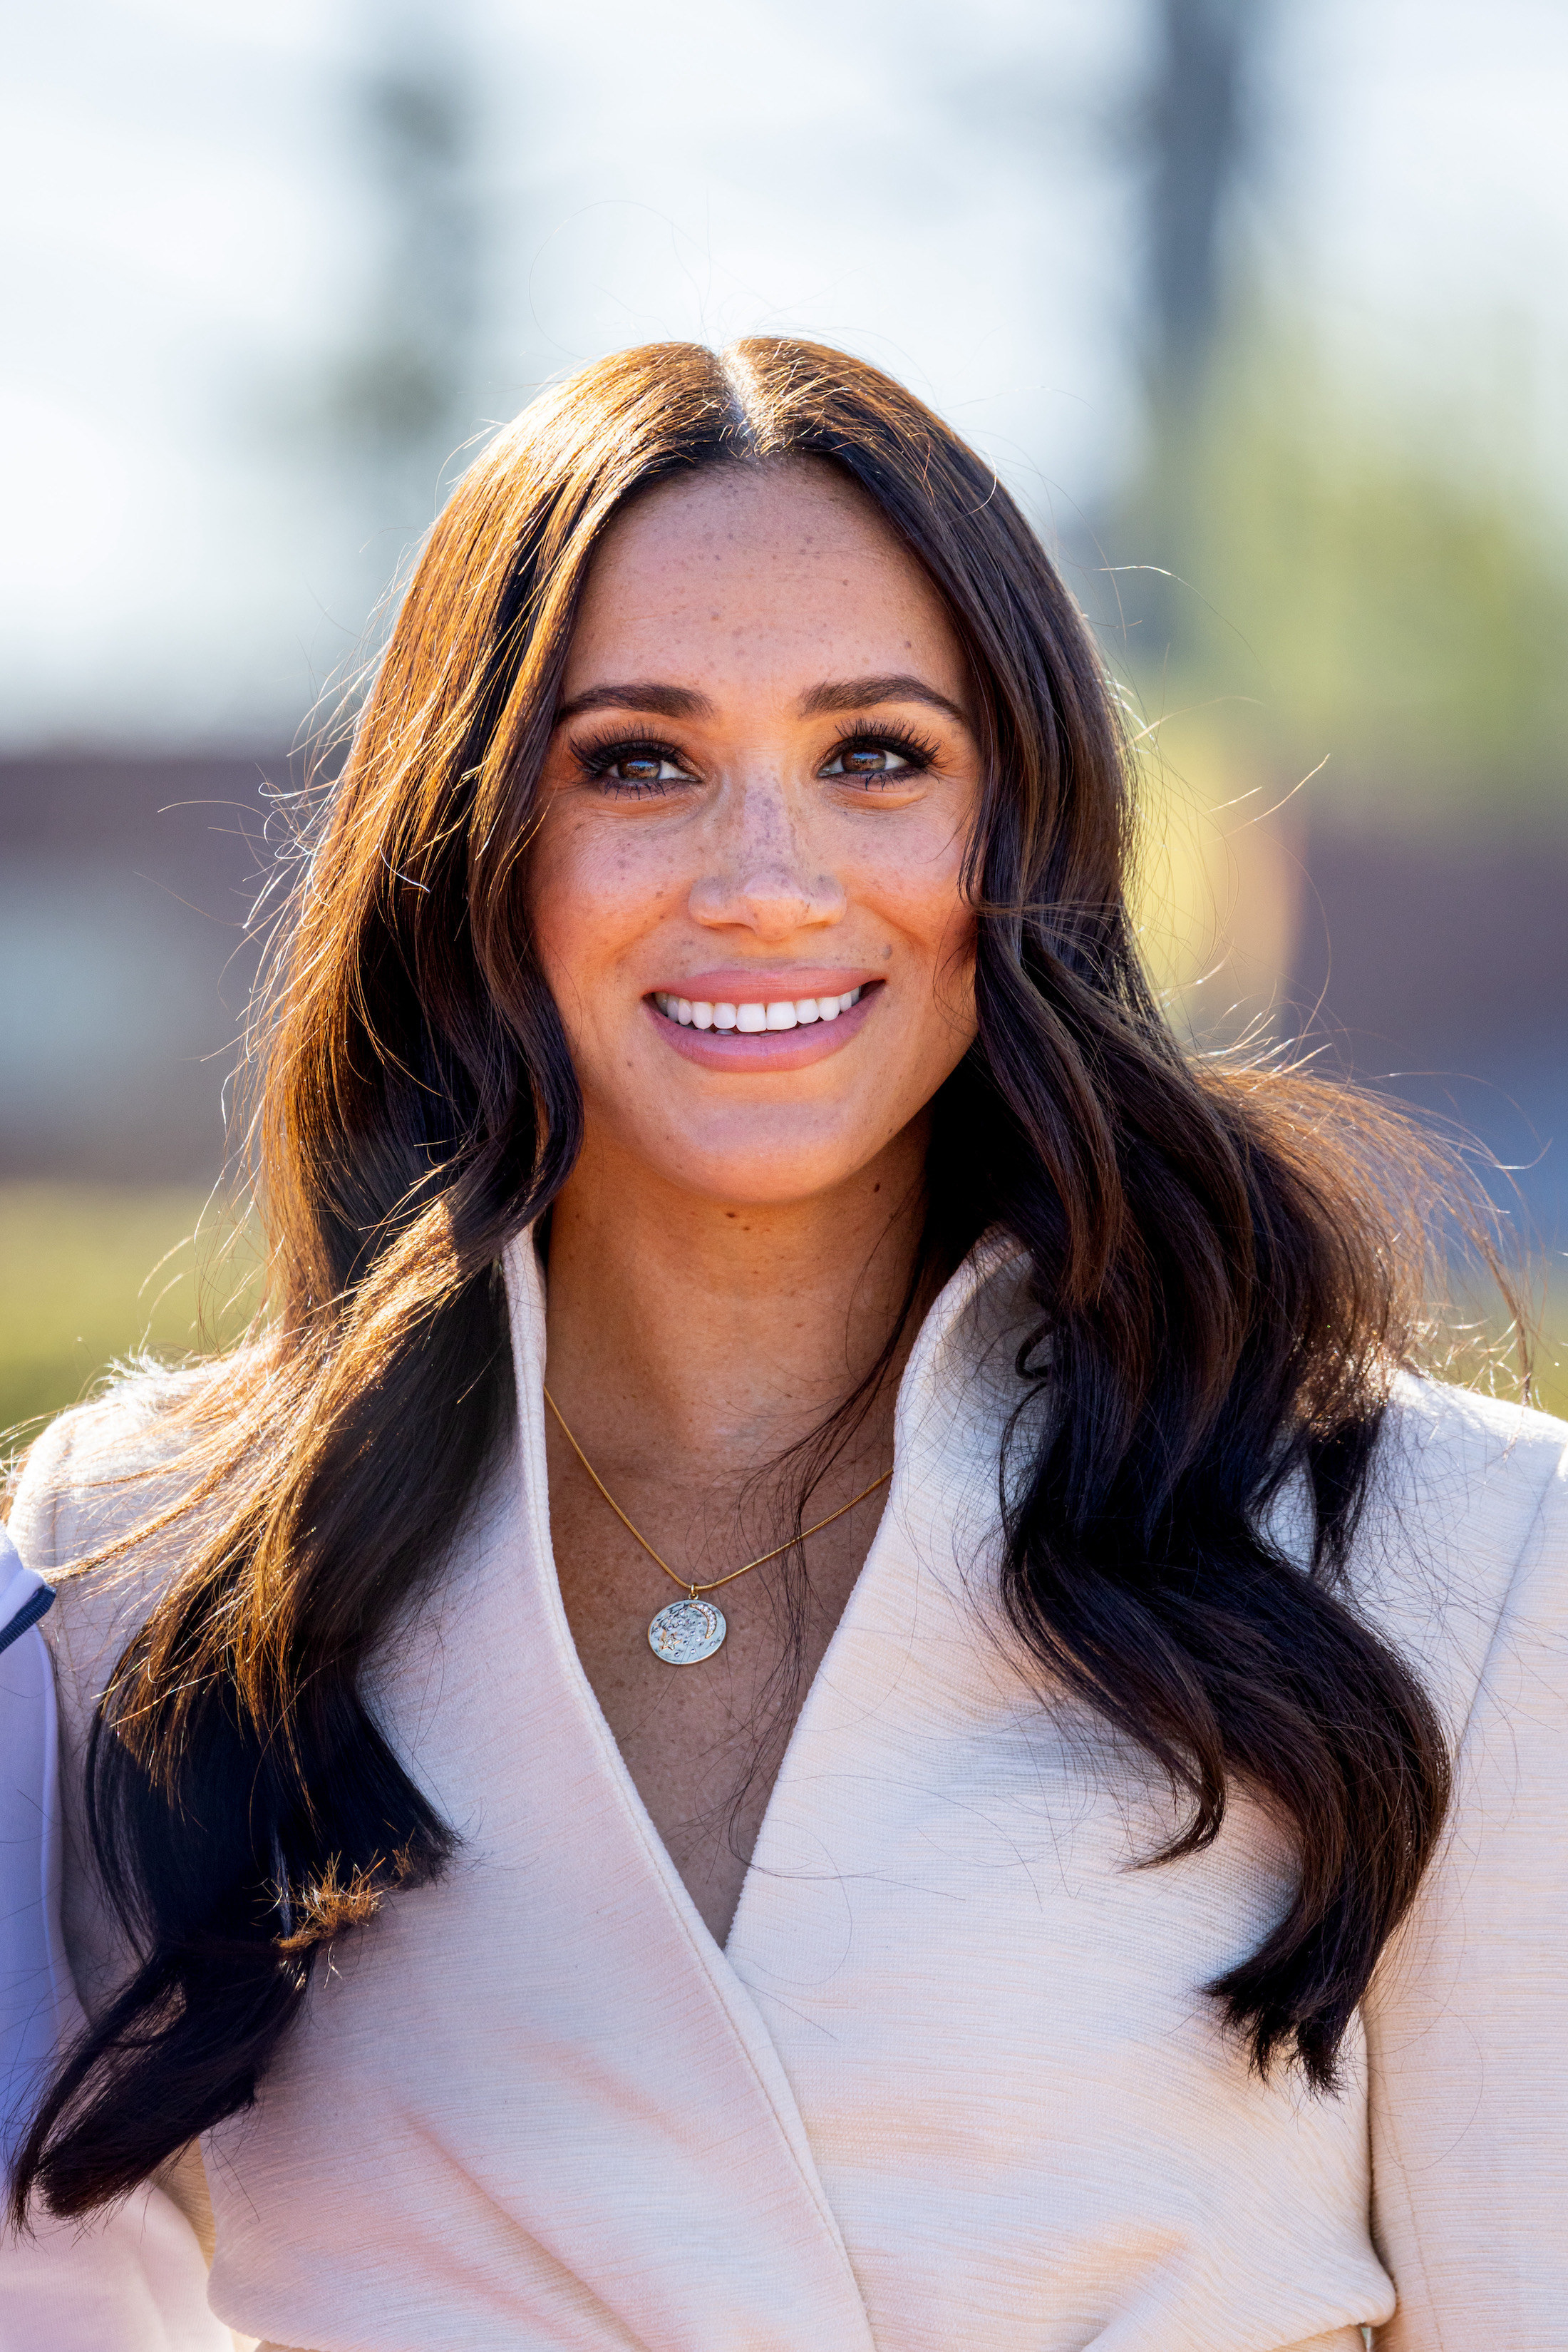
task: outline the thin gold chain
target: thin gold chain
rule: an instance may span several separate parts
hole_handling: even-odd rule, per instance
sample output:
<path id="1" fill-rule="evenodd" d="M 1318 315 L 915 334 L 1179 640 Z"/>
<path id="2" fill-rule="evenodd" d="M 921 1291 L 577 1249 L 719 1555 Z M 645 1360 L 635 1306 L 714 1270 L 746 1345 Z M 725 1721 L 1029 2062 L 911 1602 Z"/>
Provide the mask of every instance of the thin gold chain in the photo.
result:
<path id="1" fill-rule="evenodd" d="M 568 1441 L 598 1492 L 641 1547 L 668 1576 L 695 1599 L 733 1580 L 780 1556 L 797 1541 L 802 1542 L 834 1523 L 891 1479 L 891 1470 L 871 1483 L 843 1506 L 786 1542 L 719 1578 L 705 1583 L 694 1583 L 672 1569 L 637 1528 L 601 1480 L 570 1428 L 546 1385 L 543 1395 Z"/>

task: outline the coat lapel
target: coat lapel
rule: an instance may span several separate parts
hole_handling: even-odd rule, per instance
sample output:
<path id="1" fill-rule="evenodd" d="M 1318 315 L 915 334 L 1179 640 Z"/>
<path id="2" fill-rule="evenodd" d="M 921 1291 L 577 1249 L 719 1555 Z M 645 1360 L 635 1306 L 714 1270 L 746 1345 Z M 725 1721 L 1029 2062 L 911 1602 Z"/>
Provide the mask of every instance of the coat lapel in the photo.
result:
<path id="1" fill-rule="evenodd" d="M 526 1240 L 507 1265 L 518 1397 L 514 1454 L 480 1499 L 446 1570 L 392 1648 L 373 1704 L 402 1759 L 461 1835 L 459 1853 L 438 1883 L 389 1901 L 370 1935 L 347 1941 L 315 1978 L 306 2028 L 287 2043 L 253 2114 L 220 2128 L 208 2159 L 219 2229 L 213 2305 L 231 2324 L 284 2343 L 321 2344 L 321 2279 L 329 2277 L 347 2340 L 420 2343 L 545 2343 L 580 2352 L 794 2352 L 806 2344 L 872 2352 L 864 2306 L 783 2068 L 754 2002 L 690 1902 L 620 1757 L 571 1643 L 550 1551 L 542 1398 L 544 1299 L 533 1250 Z M 309 2196 L 298 2194 L 308 2149 Z"/>

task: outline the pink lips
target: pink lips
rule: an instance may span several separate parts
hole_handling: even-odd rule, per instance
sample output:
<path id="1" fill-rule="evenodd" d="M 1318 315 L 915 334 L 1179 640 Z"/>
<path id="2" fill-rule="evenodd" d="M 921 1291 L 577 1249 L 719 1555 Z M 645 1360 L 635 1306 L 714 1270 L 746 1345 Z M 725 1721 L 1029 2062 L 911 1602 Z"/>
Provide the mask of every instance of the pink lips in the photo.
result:
<path id="1" fill-rule="evenodd" d="M 865 990 L 859 1001 L 831 1023 L 818 1023 L 785 1031 L 753 1033 L 706 1031 L 675 1024 L 645 999 L 643 1011 L 670 1048 L 701 1067 L 735 1074 L 790 1072 L 821 1061 L 848 1045 L 865 1024 L 882 991 L 868 975 L 814 968 L 775 976 L 732 970 L 681 977 L 678 992 L 696 1002 L 757 1002 L 839 992 L 859 986 Z"/>

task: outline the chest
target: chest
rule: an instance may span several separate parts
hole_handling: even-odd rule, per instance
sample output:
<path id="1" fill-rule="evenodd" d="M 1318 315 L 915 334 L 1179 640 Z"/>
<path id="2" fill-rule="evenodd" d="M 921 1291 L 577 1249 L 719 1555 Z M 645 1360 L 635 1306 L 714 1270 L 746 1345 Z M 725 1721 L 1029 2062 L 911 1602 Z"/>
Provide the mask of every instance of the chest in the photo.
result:
<path id="1" fill-rule="evenodd" d="M 891 1509 L 795 1722 L 758 1831 L 726 1951 L 704 1927 L 590 1683 L 545 1561 L 505 1530 L 381 1700 L 391 1733 L 465 1837 L 448 1878 L 392 1905 L 374 1932 L 326 1975 L 258 2114 L 235 2126 L 209 2165 L 219 2210 L 218 2306 L 232 2322 L 285 2343 L 543 2342 L 671 2352 L 798 2352 L 802 2342 L 897 2352 L 985 2343 L 988 2352 L 1189 2352 L 1193 2343 L 1303 2344 L 1386 2308 L 1386 2286 L 1368 2244 L 1365 2095 L 1354 2057 L 1346 2095 L 1315 2102 L 1259 2082 L 1219 2031 L 1201 1984 L 1266 1932 L 1283 1892 L 1276 1858 L 1240 1804 L 1215 1850 L 1166 1870 L 1134 1867 L 1166 1826 L 1145 1787 L 1026 1685 L 956 1590 L 932 1571 L 937 1537 Z"/>
<path id="2" fill-rule="evenodd" d="M 779 1529 L 742 1507 L 743 1497 L 649 1479 L 628 1490 L 638 1522 L 658 1530 L 660 1556 L 694 1583 L 727 1579 L 705 1597 L 721 1613 L 725 1636 L 714 1654 L 690 1664 L 672 1664 L 650 1643 L 651 1625 L 660 1611 L 683 1600 L 683 1589 L 647 1552 L 593 1487 L 557 1431 L 549 1453 L 551 1548 L 561 1602 L 577 1656 L 622 1758 L 674 1865 L 716 1941 L 726 1940 L 783 1755 L 865 1558 L 883 1499 L 881 1489 L 784 1556 L 737 1576 L 730 1571 L 779 1541 Z"/>

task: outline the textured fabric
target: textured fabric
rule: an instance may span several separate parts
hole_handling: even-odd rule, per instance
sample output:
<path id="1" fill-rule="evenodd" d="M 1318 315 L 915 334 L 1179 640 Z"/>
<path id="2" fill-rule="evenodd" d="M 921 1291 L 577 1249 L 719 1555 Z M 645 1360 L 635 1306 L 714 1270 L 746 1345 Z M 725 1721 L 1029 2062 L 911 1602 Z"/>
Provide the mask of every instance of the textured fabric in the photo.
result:
<path id="1" fill-rule="evenodd" d="M 899 1395 L 894 1478 L 881 1527 L 784 1758 L 726 1951 L 706 1931 L 648 1819 L 575 1655 L 550 1558 L 542 1403 L 543 1295 L 528 1245 L 509 1264 L 519 1407 L 516 1442 L 374 1693 L 391 1738 L 465 1841 L 441 1884 L 390 1901 L 374 1927 L 340 1944 L 252 2113 L 211 2134 L 204 2153 L 216 2225 L 210 2301 L 232 2327 L 314 2352 L 1358 2352 L 1364 2323 L 1395 2352 L 1544 2352 L 1564 2341 L 1568 2072 L 1563 1980 L 1568 1523 L 1562 1425 L 1423 1382 L 1401 1386 L 1356 1563 L 1364 1607 L 1419 1664 L 1460 1742 L 1460 1797 L 1444 1854 L 1368 2002 L 1336 2097 L 1312 2097 L 1287 2071 L 1260 2083 L 1199 1988 L 1264 1934 L 1284 1901 L 1289 1857 L 1244 1797 L 1211 1851 L 1169 1866 L 1134 1868 L 1170 1825 L 1170 1801 L 1137 1758 L 1022 1671 L 995 1608 L 997 1442 L 1012 1403 L 1016 1267 L 983 1252 L 950 1285 L 922 1332 Z M 131 1578 L 68 1580 L 42 1631 L 58 1661 L 67 1810 L 65 1939 L 89 2007 L 123 1965 L 84 1865 L 70 1808 L 93 1696 L 169 1561 L 149 1557 Z M 141 1443 L 123 1409 L 62 1422 L 36 1454 L 12 1521 L 25 1559 L 46 1574 L 120 1511 L 93 1474 Z M 94 2352 L 140 2344 L 130 2318 Z"/>

